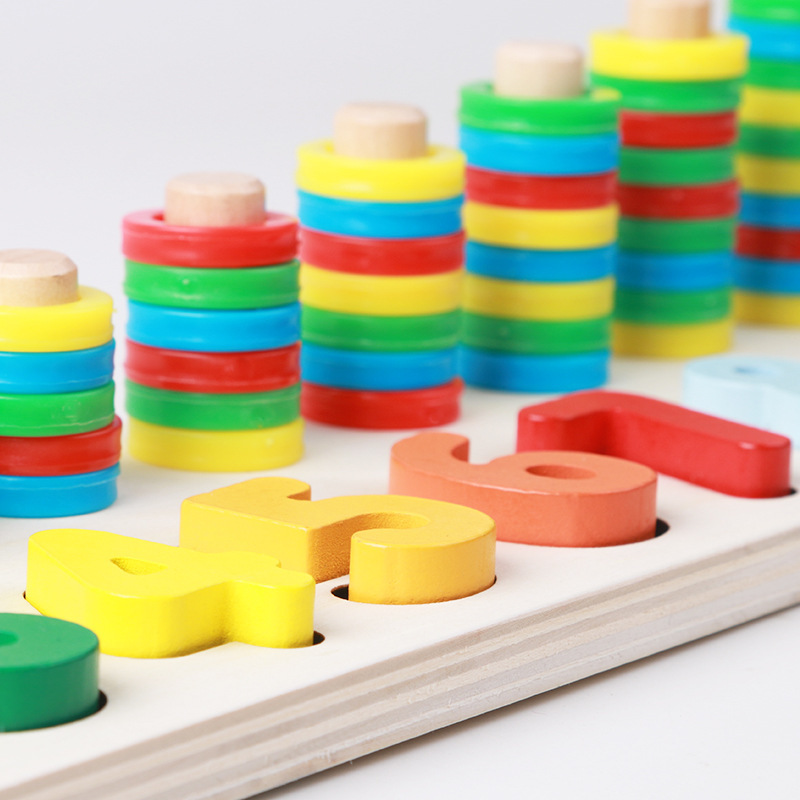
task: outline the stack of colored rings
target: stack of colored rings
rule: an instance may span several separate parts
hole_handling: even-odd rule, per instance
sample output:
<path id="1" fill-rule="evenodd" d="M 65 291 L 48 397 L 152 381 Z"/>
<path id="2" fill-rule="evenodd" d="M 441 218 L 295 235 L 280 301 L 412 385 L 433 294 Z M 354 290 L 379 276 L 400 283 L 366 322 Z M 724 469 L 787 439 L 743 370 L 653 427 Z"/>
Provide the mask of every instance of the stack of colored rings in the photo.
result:
<path id="1" fill-rule="evenodd" d="M 614 195 L 618 152 L 617 122 L 619 101 L 617 92 L 602 90 L 588 91 L 574 98 L 534 99 L 500 96 L 490 83 L 476 83 L 461 89 L 460 139 L 468 161 L 464 218 L 467 240 L 461 363 L 462 374 L 468 385 L 522 392 L 558 392 L 597 387 L 607 380 L 617 214 Z"/>
<path id="2" fill-rule="evenodd" d="M 59 517 L 90 513 L 110 506 L 117 497 L 116 483 L 119 472 L 121 422 L 114 414 L 112 300 L 106 293 L 82 286 L 75 302 L 31 307 L 0 305 L 0 517 Z"/>
<path id="3" fill-rule="evenodd" d="M 739 320 L 755 323 L 800 326 L 800 3 L 796 0 L 733 0 L 731 27 L 751 38 L 751 58 L 740 111 L 740 141 L 738 164 L 743 193 L 736 261 L 736 313 Z"/>
<path id="4" fill-rule="evenodd" d="M 133 457 L 158 466 L 198 471 L 240 471 L 270 469 L 295 462 L 302 454 L 302 422 L 299 418 L 299 344 L 298 263 L 296 257 L 297 222 L 289 216 L 270 212 L 262 224 L 224 227 L 208 227 L 166 224 L 160 211 L 143 211 L 130 214 L 123 221 L 123 249 L 126 260 L 125 292 L 129 299 L 126 401 L 130 418 L 130 447 Z"/>
<path id="5" fill-rule="evenodd" d="M 461 388 L 456 362 L 463 263 L 463 237 L 460 217 L 463 189 L 463 155 L 453 149 L 432 145 L 421 158 L 357 158 L 335 154 L 331 141 L 317 141 L 300 147 L 298 177 L 301 235 L 302 369 L 303 379 L 302 408 L 305 418 L 333 425 L 369 429 L 421 428 L 449 423 L 458 417 Z"/>
<path id="6" fill-rule="evenodd" d="M 693 39 L 644 39 L 621 33 L 600 33 L 593 37 L 593 84 L 617 89 L 622 93 L 620 182 L 619 195 L 621 213 L 613 348 L 622 355 L 676 358 L 690 357 L 722 351 L 730 347 L 732 334 L 732 256 L 738 199 L 734 160 L 738 87 L 746 66 L 746 39 L 737 35 L 714 35 Z"/>

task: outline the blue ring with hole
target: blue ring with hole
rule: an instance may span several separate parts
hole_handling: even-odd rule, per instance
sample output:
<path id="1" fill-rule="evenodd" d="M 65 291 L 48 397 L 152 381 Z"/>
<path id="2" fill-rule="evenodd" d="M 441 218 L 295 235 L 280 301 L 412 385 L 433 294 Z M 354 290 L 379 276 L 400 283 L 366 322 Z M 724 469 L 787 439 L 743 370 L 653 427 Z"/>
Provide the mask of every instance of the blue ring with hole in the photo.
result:
<path id="1" fill-rule="evenodd" d="M 735 276 L 736 284 L 739 288 L 755 292 L 775 294 L 800 294 L 800 261 L 778 261 L 741 257 L 737 257 L 735 261 Z"/>
<path id="2" fill-rule="evenodd" d="M 46 394 L 76 392 L 100 387 L 110 382 L 113 377 L 114 355 L 115 346 L 113 340 L 101 346 L 82 350 L 59 352 L 0 352 L 0 393 L 15 394 Z"/>
<path id="3" fill-rule="evenodd" d="M 749 54 L 751 58 L 760 58 L 782 60 L 800 60 L 800 26 L 786 24 L 761 20 L 756 20 L 732 15 L 729 20 L 729 28 L 733 31 L 746 35 L 750 40 L 750 47 Z"/>
<path id="4" fill-rule="evenodd" d="M 434 237 L 458 233 L 461 229 L 461 210 L 463 203 L 463 195 L 447 199 L 427 202 L 402 203 L 396 202 L 376 202 L 331 198 L 299 191 L 299 219 L 304 227 L 330 234 L 368 238 L 384 238 L 395 239 Z"/>
<path id="5" fill-rule="evenodd" d="M 800 197 L 792 196 L 780 196 L 751 193 L 741 193 L 741 199 L 740 222 L 752 226 L 800 230 Z"/>
<path id="6" fill-rule="evenodd" d="M 182 309 L 129 301 L 128 337 L 136 343 L 159 348 L 195 352 L 245 352 L 264 351 L 289 346 L 299 340 L 299 303 L 266 309 L 230 310 Z"/>
<path id="7" fill-rule="evenodd" d="M 733 255 L 729 251 L 689 254 L 666 254 L 620 251 L 617 263 L 617 284 L 621 287 L 633 289 L 675 291 L 707 290 L 732 286 L 734 279 Z"/>
<path id="8" fill-rule="evenodd" d="M 468 165 L 484 169 L 526 175 L 549 176 L 575 176 L 605 173 L 616 169 L 619 161 L 619 137 L 616 133 L 602 134 L 559 136 L 548 136 L 490 131 L 461 125 L 460 132 L 460 148 L 466 153 Z"/>
<path id="9" fill-rule="evenodd" d="M 588 353 L 561 355 L 536 355 L 514 354 L 487 350 L 461 345 L 459 352 L 460 373 L 467 384 L 476 387 L 514 392 L 539 393 L 568 392 L 599 387 L 607 382 L 610 351 L 605 350 Z"/>
<path id="10" fill-rule="evenodd" d="M 117 481 L 120 471 L 119 464 L 99 471 L 71 475 L 40 477 L 0 476 L 0 516 L 19 518 L 46 518 L 71 516 L 91 513 L 109 507 L 117 498 Z"/>
<path id="11" fill-rule="evenodd" d="M 457 376 L 457 348 L 420 352 L 387 353 L 352 351 L 304 343 L 301 353 L 301 370 L 303 379 L 311 383 L 343 389 L 370 391 L 398 391 L 424 389 L 449 383 Z"/>

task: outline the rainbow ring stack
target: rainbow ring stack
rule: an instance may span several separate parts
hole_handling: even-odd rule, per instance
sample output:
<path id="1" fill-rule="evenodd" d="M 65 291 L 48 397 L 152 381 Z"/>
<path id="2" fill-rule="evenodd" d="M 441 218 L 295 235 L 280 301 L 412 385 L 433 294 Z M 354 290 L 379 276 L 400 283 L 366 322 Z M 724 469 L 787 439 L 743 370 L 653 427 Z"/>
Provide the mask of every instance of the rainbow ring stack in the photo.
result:
<path id="1" fill-rule="evenodd" d="M 346 427 L 370 429 L 418 428 L 445 424 L 458 418 L 461 387 L 456 361 L 463 266 L 463 237 L 460 218 L 463 190 L 464 157 L 455 149 L 427 145 L 425 115 L 413 107 L 388 104 L 349 104 L 336 114 L 333 139 L 301 145 L 297 178 L 301 227 L 301 264 L 303 415 L 313 421 Z"/>
<path id="2" fill-rule="evenodd" d="M 675 358 L 699 356 L 729 349 L 732 337 L 732 255 L 738 206 L 734 158 L 738 88 L 746 67 L 746 41 L 743 36 L 709 34 L 710 4 L 704 0 L 632 0 L 629 32 L 597 33 L 593 38 L 593 84 L 617 89 L 622 93 L 620 182 L 619 193 L 621 211 L 613 347 L 621 355 Z"/>
<path id="3" fill-rule="evenodd" d="M 736 273 L 736 316 L 746 322 L 800 326 L 800 3 L 796 0 L 733 0 L 730 27 L 750 37 L 751 57 L 740 112 L 740 141 L 738 164 L 743 193 L 737 244 Z"/>
<path id="4" fill-rule="evenodd" d="M 112 302 L 108 294 L 86 287 L 78 287 L 76 265 L 63 254 L 44 250 L 9 250 L 0 252 L 0 517 L 59 517 L 90 513 L 110 506 L 117 497 L 116 483 L 119 472 L 121 423 L 114 413 Z"/>
<path id="5" fill-rule="evenodd" d="M 296 462 L 302 455 L 303 424 L 299 416 L 299 332 L 297 224 L 293 217 L 264 210 L 264 186 L 251 176 L 226 173 L 199 173 L 175 178 L 167 186 L 165 211 L 146 211 L 129 214 L 123 222 L 123 248 L 126 259 L 125 291 L 129 299 L 126 402 L 130 418 L 130 452 L 136 458 L 158 466 L 197 471 L 241 471 L 270 469 Z"/>
<path id="6" fill-rule="evenodd" d="M 467 156 L 467 199 L 464 216 L 467 238 L 461 368 L 466 383 L 486 388 L 525 392 L 562 392 L 596 387 L 606 382 L 608 369 L 617 217 L 615 182 L 618 154 L 618 93 L 605 89 L 585 91 L 582 53 L 574 47 L 519 42 L 506 44 L 498 52 L 494 84 L 476 83 L 461 89 L 461 145 Z"/>

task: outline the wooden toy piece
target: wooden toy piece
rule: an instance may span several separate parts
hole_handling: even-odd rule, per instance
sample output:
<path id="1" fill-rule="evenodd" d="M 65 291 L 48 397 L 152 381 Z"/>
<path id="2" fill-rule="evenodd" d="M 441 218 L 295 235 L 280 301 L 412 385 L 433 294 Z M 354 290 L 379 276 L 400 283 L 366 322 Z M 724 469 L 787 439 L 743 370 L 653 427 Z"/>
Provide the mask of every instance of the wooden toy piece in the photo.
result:
<path id="1" fill-rule="evenodd" d="M 13 249 L 0 251 L 0 306 L 30 307 L 59 305 L 78 301 L 77 267 L 68 257 L 56 251 L 28 249 Z"/>
<path id="2" fill-rule="evenodd" d="M 161 658 L 188 654 L 232 640 L 275 649 L 312 645 L 314 585 L 309 575 L 281 569 L 276 558 L 254 553 L 230 552 L 230 547 L 214 556 L 101 531 L 66 529 L 51 529 L 34 534 L 29 540 L 26 600 L 44 615 L 58 615 L 96 631 L 102 653 L 139 658 Z"/>
<path id="3" fill-rule="evenodd" d="M 485 464 L 469 464 L 469 439 L 456 434 L 442 433 L 423 433 L 400 441 L 391 448 L 389 492 L 449 501 L 479 509 L 496 520 L 498 540 L 548 546 L 591 547 L 627 544 L 654 537 L 656 522 L 656 473 L 647 467 L 633 462 L 592 453 L 549 451 L 528 452 L 499 458 Z"/>
<path id="4" fill-rule="evenodd" d="M 165 224 L 174 226 L 211 227 L 253 226 L 262 224 L 266 220 L 265 203 L 265 186 L 256 178 L 245 174 L 221 172 L 200 172 L 179 175 L 167 183 L 164 213 Z"/>
<path id="5" fill-rule="evenodd" d="M 334 121 L 333 150 L 337 155 L 363 159 L 383 159 L 388 160 L 422 158 L 428 153 L 426 115 L 419 109 L 409 105 L 386 103 L 354 103 L 343 106 L 337 111 Z"/>
<path id="6" fill-rule="evenodd" d="M 632 36 L 645 39 L 693 39 L 707 37 L 711 31 L 711 0 L 630 0 L 629 11 L 629 31 Z"/>
<path id="7" fill-rule="evenodd" d="M 616 392 L 591 391 L 571 395 L 522 409 L 519 413 L 517 451 L 561 449 L 586 451 L 618 456 L 643 463 L 662 473 L 727 494 L 743 497 L 782 497 L 790 492 L 789 473 L 791 443 L 786 437 L 753 428 L 643 396 Z"/>
<path id="8" fill-rule="evenodd" d="M 310 502 L 311 490 L 307 484 L 290 478 L 257 478 L 184 500 L 181 509 L 181 546 L 216 553 L 233 548 L 256 553 L 268 553 L 280 559 L 285 567 L 310 573 L 318 582 L 350 573 L 349 599 L 364 603 L 407 604 L 439 602 L 476 594 L 494 583 L 495 524 L 488 516 L 472 509 L 428 499 L 392 496 L 360 496 L 332 498 Z"/>
<path id="9" fill-rule="evenodd" d="M 70 622 L 27 614 L 1 613 L 0 618 L 0 732 L 30 730 L 62 724 L 88 716 L 98 709 L 99 696 L 98 681 L 98 638 L 92 631 Z"/>
<path id="10" fill-rule="evenodd" d="M 494 90 L 497 95 L 527 99 L 569 98 L 581 95 L 584 90 L 584 59 L 580 48 L 566 44 L 518 41 L 504 43 L 496 52 Z"/>

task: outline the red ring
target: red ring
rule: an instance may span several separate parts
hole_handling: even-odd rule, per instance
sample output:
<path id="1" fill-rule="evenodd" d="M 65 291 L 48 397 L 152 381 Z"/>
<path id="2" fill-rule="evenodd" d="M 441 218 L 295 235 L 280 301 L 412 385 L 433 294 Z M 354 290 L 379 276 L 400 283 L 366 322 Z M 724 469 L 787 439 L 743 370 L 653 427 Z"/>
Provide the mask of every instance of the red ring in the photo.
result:
<path id="1" fill-rule="evenodd" d="M 346 390 L 304 382 L 301 391 L 301 412 L 307 420 L 343 427 L 378 430 L 393 430 L 432 427 L 447 424 L 456 420 L 460 412 L 459 398 L 463 388 L 463 382 L 458 378 L 444 385 L 423 390 L 378 392 Z"/>
<path id="2" fill-rule="evenodd" d="M 800 261 L 800 230 L 758 227 L 741 224 L 738 229 L 737 234 L 736 253 L 742 256 L 760 259 L 795 261 Z"/>
<path id="3" fill-rule="evenodd" d="M 473 201 L 491 205 L 520 208 L 558 210 L 592 208 L 609 205 L 615 201 L 616 171 L 594 175 L 555 177 L 496 172 L 469 166 L 466 170 L 466 197 Z"/>
<path id="4" fill-rule="evenodd" d="M 0 437 L 0 474 L 8 476 L 47 477 L 79 474 L 107 469 L 119 462 L 121 451 L 121 420 L 115 416 L 111 424 L 100 429 L 73 435 L 41 437 L 20 437 L 8 436 Z"/>
<path id="5" fill-rule="evenodd" d="M 621 143 L 626 146 L 661 148 L 692 148 L 721 147 L 733 145 L 737 138 L 737 122 L 735 112 L 725 112 L 710 114 L 669 114 L 638 111 L 622 111 L 621 116 Z"/>
<path id="6" fill-rule="evenodd" d="M 235 353 L 191 352 L 156 348 L 127 340 L 125 369 L 127 377 L 136 383 L 154 388 L 182 392 L 194 392 L 214 394 L 239 394 L 268 391 L 285 388 L 300 381 L 300 368 L 299 364 L 300 344 L 264 351 Z"/>
<path id="7" fill-rule="evenodd" d="M 632 218 L 661 219 L 696 219 L 735 216 L 739 208 L 738 185 L 735 180 L 720 183 L 692 186 L 658 187 L 629 184 L 620 184 L 618 191 L 618 199 L 621 214 Z"/>
<path id="8" fill-rule="evenodd" d="M 320 268 L 341 272 L 366 275 L 425 275 L 443 273 L 458 269 L 464 264 L 464 234 L 460 232 L 444 236 L 415 239 L 378 239 L 327 234 L 314 230 L 302 228 L 300 242 L 300 260 Z"/>
<path id="9" fill-rule="evenodd" d="M 288 215 L 269 212 L 262 225 L 225 227 L 198 227 L 166 225 L 161 210 L 147 210 L 130 213 L 123 220 L 123 253 L 129 259 L 149 264 L 192 267 L 226 268 L 273 265 L 288 262 L 295 258 L 297 247 L 297 221 Z"/>

